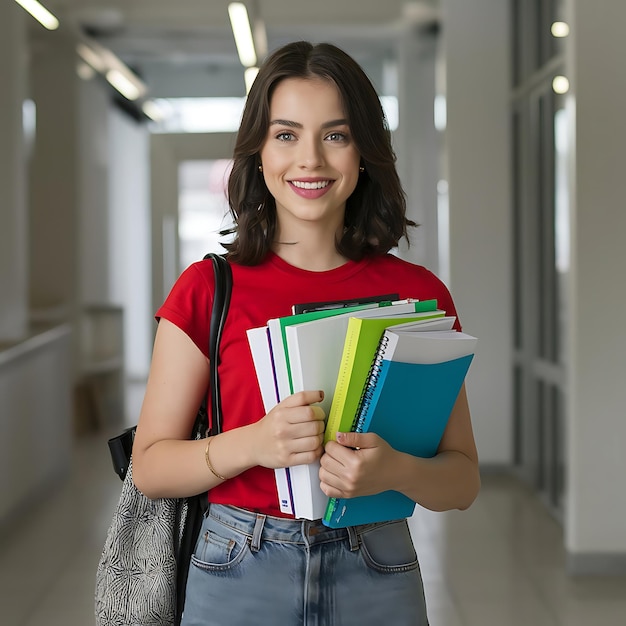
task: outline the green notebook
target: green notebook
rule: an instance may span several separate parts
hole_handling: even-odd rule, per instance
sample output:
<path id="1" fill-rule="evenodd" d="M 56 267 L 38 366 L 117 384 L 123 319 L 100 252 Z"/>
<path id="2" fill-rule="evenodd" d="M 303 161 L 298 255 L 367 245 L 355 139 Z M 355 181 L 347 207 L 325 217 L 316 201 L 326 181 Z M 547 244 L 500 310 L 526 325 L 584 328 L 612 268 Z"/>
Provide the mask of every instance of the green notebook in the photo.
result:
<path id="1" fill-rule="evenodd" d="M 289 326 L 347 314 L 351 312 L 376 308 L 381 305 L 373 304 L 357 305 L 353 307 L 338 309 L 330 309 L 297 314 L 268 320 L 267 326 L 269 330 L 273 356 L 276 381 L 280 401 L 293 392 L 292 380 L 285 329 Z"/>

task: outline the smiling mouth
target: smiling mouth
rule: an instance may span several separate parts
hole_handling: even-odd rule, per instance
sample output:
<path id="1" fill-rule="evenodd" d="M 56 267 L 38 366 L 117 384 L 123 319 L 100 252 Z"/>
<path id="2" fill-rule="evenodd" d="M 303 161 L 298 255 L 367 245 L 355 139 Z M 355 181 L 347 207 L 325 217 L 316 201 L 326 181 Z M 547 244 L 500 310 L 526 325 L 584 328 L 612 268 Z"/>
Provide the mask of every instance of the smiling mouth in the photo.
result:
<path id="1" fill-rule="evenodd" d="M 322 189 L 326 187 L 331 184 L 330 180 L 310 182 L 300 181 L 295 180 L 289 182 L 296 187 L 302 189 L 313 190 L 318 189 Z"/>

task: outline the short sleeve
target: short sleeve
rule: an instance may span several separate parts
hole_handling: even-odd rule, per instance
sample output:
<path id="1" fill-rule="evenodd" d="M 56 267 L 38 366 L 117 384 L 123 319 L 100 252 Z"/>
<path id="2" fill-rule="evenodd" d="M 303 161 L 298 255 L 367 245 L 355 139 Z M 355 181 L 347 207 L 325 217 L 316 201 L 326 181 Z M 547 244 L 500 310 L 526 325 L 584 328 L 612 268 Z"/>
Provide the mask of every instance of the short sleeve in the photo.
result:
<path id="1" fill-rule="evenodd" d="M 213 266 L 211 260 L 204 260 L 193 264 L 183 271 L 175 283 L 165 301 L 155 314 L 157 320 L 166 319 L 185 332 L 204 355 L 208 357 L 210 322 L 214 290 L 214 281 Z"/>

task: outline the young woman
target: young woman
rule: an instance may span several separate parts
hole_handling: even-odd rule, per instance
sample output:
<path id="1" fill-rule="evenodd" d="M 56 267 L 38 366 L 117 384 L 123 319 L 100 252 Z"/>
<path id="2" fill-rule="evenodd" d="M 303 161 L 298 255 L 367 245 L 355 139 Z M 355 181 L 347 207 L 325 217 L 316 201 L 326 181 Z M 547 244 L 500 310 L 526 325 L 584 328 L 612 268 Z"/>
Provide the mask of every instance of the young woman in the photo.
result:
<path id="1" fill-rule="evenodd" d="M 183 625 L 202 625 L 424 625 L 428 624 L 418 561 L 405 520 L 336 530 L 327 529 L 318 521 L 296 520 L 280 513 L 273 469 L 321 460 L 320 483 L 327 496 L 350 497 L 395 489 L 427 508 L 439 511 L 468 508 L 479 491 L 478 463 L 465 390 L 461 390 L 436 457 L 427 460 L 398 452 L 375 434 L 344 433 L 323 447 L 324 414 L 317 405 L 324 391 L 314 389 L 292 395 L 265 415 L 245 331 L 265 324 L 269 318 L 289 315 L 295 303 L 359 298 L 395 292 L 402 298 L 437 299 L 440 308 L 455 316 L 455 306 L 445 286 L 429 271 L 388 254 L 413 224 L 405 218 L 405 199 L 396 171 L 389 131 L 377 94 L 361 68 L 351 57 L 332 45 L 297 42 L 277 50 L 264 63 L 249 94 L 239 131 L 229 183 L 229 201 L 237 229 L 228 256 L 233 275 L 232 299 L 221 343 L 219 373 L 223 406 L 223 433 L 203 441 L 188 441 L 196 411 L 208 384 L 208 333 L 214 283 L 211 261 L 200 261 L 184 271 L 160 310 L 151 369 L 134 445 L 133 468 L 136 486 L 149 497 L 181 497 L 208 491 L 210 505 L 190 568 Z"/>

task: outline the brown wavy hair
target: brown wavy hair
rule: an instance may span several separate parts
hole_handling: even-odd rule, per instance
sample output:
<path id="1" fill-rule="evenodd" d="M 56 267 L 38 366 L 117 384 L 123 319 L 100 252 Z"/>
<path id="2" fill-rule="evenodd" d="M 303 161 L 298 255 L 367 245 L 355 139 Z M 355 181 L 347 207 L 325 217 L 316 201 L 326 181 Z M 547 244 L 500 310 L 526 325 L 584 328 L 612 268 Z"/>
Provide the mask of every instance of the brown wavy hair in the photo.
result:
<path id="1" fill-rule="evenodd" d="M 228 182 L 228 198 L 234 225 L 234 241 L 223 245 L 228 249 L 230 259 L 244 265 L 255 265 L 261 262 L 270 249 L 276 233 L 276 205 L 259 170 L 260 152 L 266 138 L 270 120 L 270 101 L 275 88 L 283 80 L 289 78 L 321 78 L 330 81 L 338 88 L 353 140 L 361 158 L 362 173 L 354 191 L 347 200 L 343 234 L 336 244 L 337 249 L 344 257 L 357 261 L 367 256 L 384 254 L 396 246 L 402 237 L 408 238 L 407 228 L 416 224 L 406 218 L 406 200 L 395 165 L 396 157 L 392 148 L 389 127 L 377 93 L 366 74 L 355 60 L 336 46 L 327 43 L 313 44 L 301 41 L 287 44 L 271 54 L 262 65 L 248 95 L 234 150 L 233 166 Z"/>

